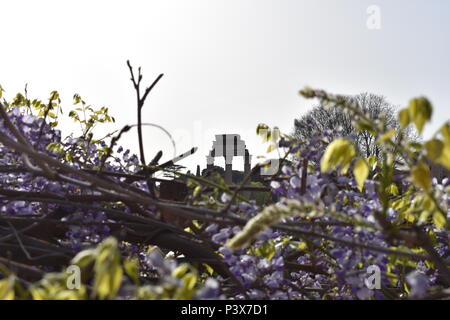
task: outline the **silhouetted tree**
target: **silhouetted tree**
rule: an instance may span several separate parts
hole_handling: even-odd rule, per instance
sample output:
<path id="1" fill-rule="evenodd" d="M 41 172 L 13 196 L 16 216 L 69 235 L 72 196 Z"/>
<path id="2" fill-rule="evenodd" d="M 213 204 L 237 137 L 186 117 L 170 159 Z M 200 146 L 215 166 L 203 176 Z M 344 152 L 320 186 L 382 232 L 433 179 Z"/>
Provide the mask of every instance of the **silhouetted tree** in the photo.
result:
<path id="1" fill-rule="evenodd" d="M 366 157 L 374 156 L 378 158 L 380 153 L 379 147 L 375 142 L 375 138 L 367 131 L 361 131 L 357 132 L 352 117 L 350 116 L 339 107 L 324 108 L 322 105 L 318 105 L 295 121 L 294 128 L 294 136 L 300 140 L 307 140 L 319 133 L 331 129 L 340 129 L 340 136 L 347 137 L 353 134 L 356 147 L 361 154 Z M 396 109 L 393 105 L 386 101 L 385 97 L 368 93 L 362 93 L 355 96 L 349 96 L 349 99 L 355 99 L 361 109 L 372 119 L 384 122 L 385 126 L 389 129 L 397 129 L 399 126 L 396 115 Z M 410 130 L 405 133 L 412 138 L 414 133 Z"/>

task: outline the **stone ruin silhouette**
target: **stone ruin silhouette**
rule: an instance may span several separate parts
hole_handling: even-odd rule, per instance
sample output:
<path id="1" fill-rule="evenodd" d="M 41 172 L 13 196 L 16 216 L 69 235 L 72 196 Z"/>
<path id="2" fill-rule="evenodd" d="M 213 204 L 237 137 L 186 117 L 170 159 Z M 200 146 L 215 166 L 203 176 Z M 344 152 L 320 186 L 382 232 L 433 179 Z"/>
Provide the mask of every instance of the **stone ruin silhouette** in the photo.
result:
<path id="1" fill-rule="evenodd" d="M 238 134 L 222 134 L 218 135 L 215 135 L 215 139 L 213 142 L 212 150 L 209 153 L 207 157 L 207 170 L 210 170 L 214 168 L 214 161 L 216 157 L 224 157 L 225 161 L 225 167 L 224 180 L 227 185 L 231 185 L 232 183 L 238 181 L 233 181 L 233 170 L 232 166 L 233 158 L 237 156 L 241 156 L 244 157 L 244 177 L 250 173 L 251 169 L 251 155 L 246 147 L 245 143 Z"/>
<path id="2" fill-rule="evenodd" d="M 214 171 L 222 176 L 226 185 L 232 187 L 242 182 L 252 171 L 251 162 L 252 157 L 246 147 L 244 140 L 242 140 L 239 134 L 218 134 L 213 141 L 212 148 L 206 157 L 207 167 L 201 171 L 198 164 L 195 175 L 199 177 L 205 177 L 209 180 L 209 173 Z M 181 177 L 176 179 L 162 181 L 160 185 L 160 197 L 167 200 L 182 201 L 186 198 L 188 191 L 186 183 L 187 177 Z M 244 171 L 237 170 L 233 170 L 233 161 L 234 157 L 244 157 Z M 262 177 L 261 173 L 258 171 L 252 174 L 248 181 L 249 185 L 253 182 L 258 182 L 266 185 Z M 214 166 L 215 158 L 224 156 L 225 162 L 225 169 L 219 166 Z M 249 199 L 254 199 L 254 192 L 250 191 L 243 191 L 242 195 Z"/>

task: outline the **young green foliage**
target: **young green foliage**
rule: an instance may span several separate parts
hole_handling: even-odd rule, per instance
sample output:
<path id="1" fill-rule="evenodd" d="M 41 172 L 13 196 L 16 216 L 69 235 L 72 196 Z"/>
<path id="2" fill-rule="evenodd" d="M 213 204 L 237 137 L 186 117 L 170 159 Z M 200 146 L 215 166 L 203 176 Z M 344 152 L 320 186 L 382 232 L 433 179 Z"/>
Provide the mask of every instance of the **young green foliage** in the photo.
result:
<path id="1" fill-rule="evenodd" d="M 341 166 L 341 173 L 345 174 L 350 166 L 351 162 L 356 155 L 356 152 L 354 147 L 350 141 L 345 139 L 337 139 L 329 144 L 321 160 L 321 171 L 326 172 L 331 171 L 335 169 L 339 166 Z"/>
<path id="2" fill-rule="evenodd" d="M 424 97 L 418 97 L 420 98 L 415 98 L 410 101 L 408 111 L 409 109 L 409 118 L 415 125 L 419 133 L 422 133 L 425 123 L 431 119 L 432 113 L 432 106 L 428 99 Z M 406 123 L 405 115 L 403 113 L 403 123 Z"/>
<path id="3" fill-rule="evenodd" d="M 355 162 L 353 172 L 356 180 L 358 184 L 358 189 L 362 192 L 364 185 L 365 182 L 369 175 L 370 170 L 369 166 L 364 158 L 360 158 Z"/>

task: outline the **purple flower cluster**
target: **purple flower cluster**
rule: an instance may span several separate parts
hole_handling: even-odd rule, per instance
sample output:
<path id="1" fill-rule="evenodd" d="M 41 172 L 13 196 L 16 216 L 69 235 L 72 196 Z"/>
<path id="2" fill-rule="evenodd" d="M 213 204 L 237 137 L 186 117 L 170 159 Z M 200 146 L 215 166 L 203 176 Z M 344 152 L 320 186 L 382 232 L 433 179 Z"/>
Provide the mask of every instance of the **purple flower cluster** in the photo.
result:
<path id="1" fill-rule="evenodd" d="M 274 227 L 261 232 L 250 247 L 233 251 L 225 244 L 243 229 L 239 226 L 209 225 L 204 229 L 203 236 L 208 237 L 219 247 L 217 251 L 240 286 L 228 286 L 230 280 L 219 276 L 206 280 L 205 285 L 195 296 L 200 299 L 219 298 L 222 294 L 231 299 L 380 299 L 409 296 L 413 298 L 425 297 L 433 287 L 442 286 L 441 275 L 437 267 L 422 259 L 413 259 L 389 253 L 392 248 L 412 251 L 407 247 L 392 240 L 377 217 L 377 213 L 384 212 L 386 220 L 398 229 L 412 227 L 405 209 L 399 205 L 384 206 L 380 191 L 380 181 L 374 177 L 365 181 L 364 190 L 360 191 L 353 175 L 336 172 L 321 173 L 319 164 L 327 144 L 340 135 L 339 130 L 316 133 L 307 143 L 297 144 L 293 141 L 286 141 L 293 151 L 292 161 L 282 167 L 280 175 L 270 183 L 272 193 L 280 199 L 294 199 L 324 212 L 321 216 L 295 216 L 281 220 L 284 225 L 297 228 L 298 233 L 290 233 Z M 120 147 L 109 157 L 105 158 L 106 145 L 104 141 L 70 137 L 62 140 L 61 132 L 53 128 L 41 118 L 22 113 L 18 107 L 7 113 L 12 122 L 32 146 L 38 150 L 80 169 L 103 170 L 109 172 L 132 173 L 138 171 L 139 163 L 137 156 Z M 31 201 L 15 197 L 1 197 L 0 202 L 0 215 L 16 217 L 30 216 L 37 217 L 63 212 L 59 219 L 70 226 L 61 243 L 69 244 L 75 252 L 99 242 L 111 234 L 109 221 L 100 201 L 89 203 L 90 209 L 68 204 L 60 205 L 51 201 Z M 31 194 L 95 196 L 99 194 L 87 188 L 61 181 L 53 181 L 26 171 L 23 155 L 1 144 L 0 149 L 0 183 L 3 190 L 27 192 Z M 172 275 L 178 264 L 173 260 L 165 259 L 156 249 L 146 254 L 140 246 L 129 244 L 122 249 L 140 257 L 142 272 L 157 274 L 159 280 L 168 285 L 181 286 L 180 280 Z M 428 235 L 432 235 L 433 249 L 442 261 L 449 261 L 450 254 L 448 230 L 436 228 L 432 223 L 423 222 L 421 226 Z M 449 180 L 438 181 L 434 178 L 432 190 L 437 203 L 450 220 Z M 235 215 L 250 219 L 264 209 L 252 204 L 240 203 L 230 208 Z M 411 187 L 407 180 L 394 179 L 400 190 L 392 199 L 412 203 L 420 197 L 416 194 L 403 193 Z M 380 278 L 378 288 L 368 287 L 369 270 L 375 266 Z M 1 133 L 14 139 L 4 121 L 0 120 Z M 133 186 L 147 192 L 147 183 L 137 180 Z M 129 213 L 131 209 L 120 204 L 113 204 L 125 213 Z M 225 291 L 219 292 L 219 281 L 223 284 Z M 117 182 L 126 179 L 116 177 Z"/>
<path id="2" fill-rule="evenodd" d="M 61 140 L 61 132 L 44 122 L 43 118 L 24 113 L 20 108 L 14 108 L 7 114 L 11 121 L 30 144 L 37 150 L 67 163 L 76 168 L 89 169 L 98 168 L 101 164 L 104 149 L 108 146 L 104 141 L 88 141 L 82 138 L 69 137 Z M 37 194 L 44 193 L 59 195 L 71 194 L 76 195 L 95 195 L 92 190 L 61 181 L 53 181 L 20 169 L 26 167 L 21 154 L 1 144 L 0 149 L 0 183 L 3 189 L 33 193 Z M 65 206 L 65 213 L 61 220 L 67 223 L 73 223 L 66 235 L 74 250 L 78 251 L 87 246 L 98 243 L 110 234 L 109 228 L 104 224 L 107 220 L 104 212 L 100 209 L 79 209 L 75 207 Z M 43 216 L 51 214 L 62 207 L 54 203 L 35 202 L 22 200 L 7 200 L 0 200 L 0 214 L 12 216 Z M 135 172 L 139 162 L 137 156 L 130 155 L 130 151 L 120 148 L 116 155 L 107 159 L 104 165 L 104 171 L 113 172 Z M 15 140 L 13 135 L 2 120 L 0 120 L 0 131 Z M 101 203 L 93 203 L 89 205 L 101 208 Z M 146 186 L 142 183 L 142 187 L 145 191 Z"/>
<path id="3" fill-rule="evenodd" d="M 329 130 L 315 135 L 311 140 L 297 146 L 293 143 L 283 142 L 294 148 L 295 156 L 291 163 L 282 167 L 280 177 L 271 182 L 272 193 L 281 198 L 297 199 L 315 206 L 328 213 L 316 219 L 305 219 L 298 217 L 285 219 L 284 223 L 297 224 L 304 232 L 314 232 L 331 236 L 340 241 L 328 241 L 312 238 L 305 242 L 285 232 L 274 232 L 270 229 L 260 235 L 250 248 L 233 251 L 223 246 L 219 250 L 235 276 L 239 279 L 246 290 L 247 297 L 257 299 L 330 299 L 383 299 L 397 295 L 399 297 L 406 283 L 411 289 L 410 296 L 424 297 L 429 286 L 438 284 L 439 273 L 433 266 L 420 259 L 412 260 L 385 253 L 394 245 L 386 235 L 375 216 L 384 209 L 378 193 L 380 182 L 376 180 L 366 180 L 363 192 L 357 189 L 357 183 L 351 173 L 343 175 L 338 172 L 321 173 L 319 168 L 320 160 L 328 143 L 335 138 L 341 136 L 339 132 Z M 439 230 L 431 224 L 425 226 L 425 231 L 435 234 L 435 250 L 443 260 L 450 258 L 448 231 Z M 219 229 L 215 224 L 206 228 L 215 242 L 222 245 L 240 231 L 239 227 Z M 444 179 L 440 185 L 434 178 L 433 183 L 436 197 L 444 210 L 450 214 L 448 179 Z M 387 220 L 397 226 L 409 224 L 397 210 L 390 206 L 385 212 Z M 379 288 L 372 288 L 366 284 L 370 276 L 369 269 L 374 266 L 380 274 Z M 273 251 L 268 258 L 255 253 L 264 242 L 272 242 Z M 236 213 L 249 218 L 255 215 L 255 207 L 248 211 L 241 209 Z M 301 186 L 305 161 L 308 165 L 306 187 Z M 407 190 L 410 185 L 408 181 L 403 180 L 398 182 L 402 190 Z M 303 247 L 297 249 L 293 243 L 303 242 Z M 235 298 L 245 298 L 241 293 L 235 292 Z M 410 272 L 406 282 L 406 272 Z"/>

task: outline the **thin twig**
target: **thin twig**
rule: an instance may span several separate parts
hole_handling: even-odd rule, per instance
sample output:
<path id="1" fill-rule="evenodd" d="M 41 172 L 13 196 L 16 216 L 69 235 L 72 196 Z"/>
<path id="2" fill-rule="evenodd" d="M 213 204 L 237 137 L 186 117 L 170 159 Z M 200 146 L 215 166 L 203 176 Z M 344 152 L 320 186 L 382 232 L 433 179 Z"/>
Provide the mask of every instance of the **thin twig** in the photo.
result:
<path id="1" fill-rule="evenodd" d="M 160 74 L 153 82 L 145 91 L 143 96 L 141 98 L 140 86 L 142 78 L 141 69 L 139 66 L 138 71 L 138 78 L 136 81 L 135 77 L 134 72 L 129 60 L 127 60 L 127 64 L 131 75 L 131 80 L 135 89 L 136 93 L 137 104 L 138 124 L 138 133 L 140 156 L 141 163 L 145 168 L 146 164 L 144 152 L 144 147 L 142 133 L 142 109 L 144 105 L 146 99 L 148 95 L 154 87 L 159 81 L 162 78 L 163 74 Z"/>

